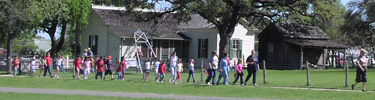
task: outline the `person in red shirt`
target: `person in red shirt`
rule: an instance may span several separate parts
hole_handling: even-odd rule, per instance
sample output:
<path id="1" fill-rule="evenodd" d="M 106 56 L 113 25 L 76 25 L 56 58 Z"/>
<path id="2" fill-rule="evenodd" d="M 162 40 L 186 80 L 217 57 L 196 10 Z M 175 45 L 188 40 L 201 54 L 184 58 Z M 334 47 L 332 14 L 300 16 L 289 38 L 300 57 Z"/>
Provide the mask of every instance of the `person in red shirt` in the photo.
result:
<path id="1" fill-rule="evenodd" d="M 77 75 L 75 76 L 79 77 L 76 79 L 80 79 L 80 70 L 82 69 L 81 66 L 81 60 L 79 56 L 76 56 L 74 63 L 75 67 L 76 72 L 77 70 Z M 74 76 L 74 78 L 75 78 L 75 77 Z"/>
<path id="2" fill-rule="evenodd" d="M 17 74 L 17 69 L 19 68 L 19 64 L 20 62 L 18 58 L 18 57 L 17 55 L 13 61 L 12 61 L 14 72 L 14 76 L 18 75 Z"/>
<path id="3" fill-rule="evenodd" d="M 163 80 L 165 76 L 166 71 L 166 67 L 163 60 L 161 60 L 160 63 L 159 68 L 160 78 L 160 82 L 163 83 Z"/>
<path id="4" fill-rule="evenodd" d="M 117 70 L 118 76 L 118 80 L 123 80 L 122 75 L 122 67 L 120 63 L 120 67 L 119 65 Z"/>
<path id="5" fill-rule="evenodd" d="M 52 60 L 50 56 L 50 53 L 48 52 L 45 58 L 44 58 L 46 62 L 46 65 L 44 69 L 45 69 L 44 72 L 44 76 L 45 78 L 47 74 L 47 70 L 48 70 L 48 74 L 49 72 L 51 78 L 53 78 L 52 74 L 51 65 L 51 60 Z"/>
<path id="6" fill-rule="evenodd" d="M 122 57 L 121 58 L 120 66 L 122 67 L 122 80 L 124 80 L 125 73 L 127 68 L 125 64 L 125 57 L 124 56 Z"/>
<path id="7" fill-rule="evenodd" d="M 103 77 L 103 67 L 104 65 L 103 56 L 101 56 L 100 59 L 97 60 L 96 65 L 96 69 L 97 73 L 96 74 L 95 79 L 97 79 L 97 77 L 99 74 L 101 78 L 100 79 L 104 78 Z"/>

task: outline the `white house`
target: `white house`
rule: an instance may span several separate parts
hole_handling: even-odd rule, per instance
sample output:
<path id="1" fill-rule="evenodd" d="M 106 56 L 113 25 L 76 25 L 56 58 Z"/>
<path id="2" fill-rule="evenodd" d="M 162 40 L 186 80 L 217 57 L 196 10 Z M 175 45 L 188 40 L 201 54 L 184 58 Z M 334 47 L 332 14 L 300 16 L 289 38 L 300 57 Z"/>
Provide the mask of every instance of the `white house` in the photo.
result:
<path id="1" fill-rule="evenodd" d="M 93 6 L 88 22 L 89 22 L 88 27 L 82 30 L 81 47 L 84 48 L 90 47 L 94 53 L 94 55 L 101 56 L 106 56 L 111 55 L 113 59 L 118 59 L 122 56 L 126 56 L 128 58 L 134 57 L 134 52 L 129 50 L 134 50 L 133 41 L 133 34 L 138 29 L 140 29 L 146 33 L 153 46 L 153 49 L 159 59 L 168 59 L 173 51 L 177 51 L 177 56 L 183 59 L 183 61 L 187 62 L 189 58 L 194 58 L 199 65 L 202 59 L 205 59 L 209 56 L 211 51 L 219 49 L 219 40 L 220 42 L 218 31 L 213 24 L 209 23 L 198 14 L 192 14 L 191 16 L 192 20 L 186 23 L 180 22 L 167 15 L 156 25 L 153 25 L 154 21 L 144 22 L 134 22 L 132 16 L 128 16 L 123 13 L 124 11 L 120 8 L 96 6 Z M 235 29 L 234 33 L 230 42 L 230 48 L 231 46 L 230 54 L 232 58 L 243 58 L 243 56 L 247 57 L 254 48 L 256 42 L 254 33 L 258 32 L 258 30 L 249 28 L 242 25 L 238 24 Z M 150 51 L 146 45 L 139 45 L 140 49 L 146 57 L 150 57 Z"/>

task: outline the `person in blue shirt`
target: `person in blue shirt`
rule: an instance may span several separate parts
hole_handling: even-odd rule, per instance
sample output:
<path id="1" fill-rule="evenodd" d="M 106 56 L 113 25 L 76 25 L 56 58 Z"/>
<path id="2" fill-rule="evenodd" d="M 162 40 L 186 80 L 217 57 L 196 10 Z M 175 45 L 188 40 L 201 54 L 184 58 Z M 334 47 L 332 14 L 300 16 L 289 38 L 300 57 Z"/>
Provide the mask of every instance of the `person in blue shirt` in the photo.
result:
<path id="1" fill-rule="evenodd" d="M 228 53 L 226 52 L 225 51 L 224 56 L 221 60 L 220 63 L 220 72 L 218 80 L 216 84 L 219 84 L 219 82 L 221 79 L 222 76 L 224 79 L 223 85 L 228 85 L 228 76 L 230 65 L 230 59 L 228 57 Z"/>
<path id="2" fill-rule="evenodd" d="M 256 83 L 256 76 L 257 72 L 259 69 L 259 64 L 257 56 L 255 55 L 255 51 L 253 50 L 252 49 L 251 54 L 247 59 L 246 61 L 247 65 L 247 68 L 248 74 L 245 81 L 245 85 L 247 85 L 247 82 L 250 78 L 252 74 L 253 76 L 253 84 L 254 86 L 258 86 Z"/>

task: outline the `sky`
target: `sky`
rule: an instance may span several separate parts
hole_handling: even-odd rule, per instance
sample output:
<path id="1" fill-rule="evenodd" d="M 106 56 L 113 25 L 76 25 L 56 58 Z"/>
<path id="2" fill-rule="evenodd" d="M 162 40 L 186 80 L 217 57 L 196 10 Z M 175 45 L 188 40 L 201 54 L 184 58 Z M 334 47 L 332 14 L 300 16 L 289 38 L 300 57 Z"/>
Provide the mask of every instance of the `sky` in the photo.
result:
<path id="1" fill-rule="evenodd" d="M 172 5 L 164 3 L 159 3 L 161 4 L 157 4 L 155 8 L 155 9 L 159 9 L 159 10 L 165 7 L 169 7 Z M 45 38 L 46 39 L 50 39 L 49 35 L 47 33 L 40 31 L 41 32 L 36 35 L 37 36 L 41 36 Z M 341 0 L 341 3 L 345 6 L 347 6 L 345 5 L 351 1 L 359 1 L 357 0 Z M 55 37 L 57 38 L 60 37 L 59 33 L 58 35 L 57 33 Z M 59 28 L 58 27 L 57 32 L 60 32 L 62 30 Z"/>

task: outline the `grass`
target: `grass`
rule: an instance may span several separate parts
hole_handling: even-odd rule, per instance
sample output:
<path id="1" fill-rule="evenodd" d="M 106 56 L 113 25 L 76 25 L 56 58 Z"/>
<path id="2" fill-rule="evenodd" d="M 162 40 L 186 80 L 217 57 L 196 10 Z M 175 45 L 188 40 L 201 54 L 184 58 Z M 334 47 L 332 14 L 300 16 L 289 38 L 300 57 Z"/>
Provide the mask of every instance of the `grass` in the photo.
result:
<path id="1" fill-rule="evenodd" d="M 310 82 L 311 86 L 306 86 L 306 71 L 302 70 L 267 70 L 267 80 L 268 84 L 263 84 L 262 71 L 258 72 L 257 77 L 257 83 L 261 86 L 257 87 L 240 87 L 238 82 L 236 86 L 225 86 L 221 85 L 217 86 L 210 86 L 198 84 L 186 84 L 187 73 L 182 73 L 183 84 L 167 84 L 169 83 L 159 84 L 153 82 L 154 78 L 154 74 L 150 73 L 150 81 L 148 82 L 141 80 L 142 76 L 141 74 L 127 74 L 125 80 L 126 81 L 111 80 L 107 81 L 94 79 L 94 73 L 91 74 L 89 80 L 82 80 L 72 79 L 72 73 L 66 73 L 59 75 L 64 79 L 56 79 L 32 77 L 0 77 L 0 87 L 13 87 L 36 88 L 59 89 L 80 90 L 101 91 L 122 92 L 145 93 L 168 94 L 188 95 L 207 96 L 229 97 L 252 98 L 279 99 L 347 99 L 374 99 L 375 97 L 374 93 L 370 92 L 351 92 L 304 90 L 269 88 L 272 87 L 292 87 L 315 88 L 349 89 L 349 87 L 344 87 L 345 79 L 345 71 L 342 69 L 332 69 L 328 70 L 311 70 L 310 74 L 311 76 Z M 371 80 L 375 80 L 374 75 L 374 69 L 370 69 L 368 73 L 368 79 L 367 90 L 374 91 L 375 87 L 375 83 Z M 354 81 L 355 75 L 355 69 L 349 71 L 349 82 L 351 85 Z M 229 83 L 233 82 L 234 79 L 232 73 L 229 78 Z M 168 81 L 170 75 L 168 72 L 164 81 Z M 200 81 L 200 73 L 196 73 L 196 78 Z M 359 84 L 356 89 L 362 89 Z M 25 73 L 21 76 L 27 76 Z M 244 75 L 248 75 L 246 71 Z M 118 78 L 116 74 L 114 78 Z M 250 79 L 248 83 L 252 83 Z M 129 73 L 135 73 L 134 71 Z"/>
<path id="2" fill-rule="evenodd" d="M 97 96 L 79 95 L 64 95 L 46 94 L 26 93 L 14 93 L 10 92 L 4 93 L 5 92 L 0 92 L 0 97 L 4 100 L 148 100 L 152 99 L 157 100 L 166 100 L 164 99 L 146 98 L 133 98 L 115 97 Z"/>

